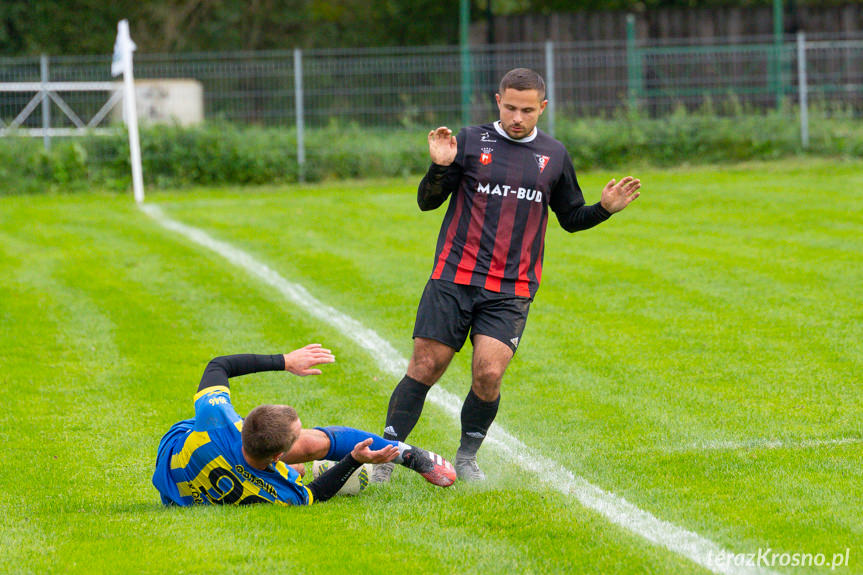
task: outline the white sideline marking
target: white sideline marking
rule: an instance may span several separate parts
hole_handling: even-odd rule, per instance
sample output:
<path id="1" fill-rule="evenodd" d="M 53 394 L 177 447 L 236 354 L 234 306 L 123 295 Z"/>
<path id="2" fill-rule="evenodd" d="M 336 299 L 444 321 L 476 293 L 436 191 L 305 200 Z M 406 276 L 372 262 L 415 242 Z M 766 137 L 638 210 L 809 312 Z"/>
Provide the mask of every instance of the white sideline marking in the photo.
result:
<path id="1" fill-rule="evenodd" d="M 766 449 L 770 450 L 783 449 L 800 449 L 829 447 L 863 443 L 863 438 L 847 437 L 834 439 L 808 439 L 786 440 L 774 439 L 770 440 L 760 439 L 741 441 L 706 441 L 698 442 L 682 448 L 677 449 L 674 451 L 707 450 L 729 450 L 752 449 Z"/>
<path id="2" fill-rule="evenodd" d="M 722 554 L 727 557 L 730 552 L 698 534 L 663 520 L 629 502 L 624 498 L 604 490 L 576 475 L 555 461 L 541 455 L 507 432 L 500 425 L 494 425 L 486 441 L 500 451 L 505 460 L 512 461 L 525 470 L 537 474 L 539 479 L 563 494 L 575 496 L 582 505 L 599 513 L 614 524 L 683 556 L 713 572 L 727 574 L 772 573 L 764 568 L 734 565 L 732 561 L 710 561 Z M 216 253 L 275 288 L 293 303 L 314 317 L 335 328 L 371 354 L 384 371 L 395 377 L 402 377 L 408 362 L 386 341 L 375 332 L 352 318 L 318 300 L 300 285 L 288 281 L 279 274 L 247 253 L 225 242 L 216 239 L 201 230 L 170 219 L 156 205 L 140 205 L 143 211 L 163 226 Z M 458 421 L 462 402 L 460 398 L 438 386 L 434 386 L 427 397 Z"/>

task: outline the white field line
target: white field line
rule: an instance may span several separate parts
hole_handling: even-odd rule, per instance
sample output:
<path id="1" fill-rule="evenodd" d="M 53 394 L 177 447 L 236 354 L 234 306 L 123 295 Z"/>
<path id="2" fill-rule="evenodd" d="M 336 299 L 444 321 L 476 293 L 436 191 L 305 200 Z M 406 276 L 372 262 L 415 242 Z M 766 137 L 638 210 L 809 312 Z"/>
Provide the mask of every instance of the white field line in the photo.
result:
<path id="1" fill-rule="evenodd" d="M 715 557 L 726 557 L 731 553 L 711 541 L 691 531 L 660 519 L 619 496 L 597 487 L 553 460 L 541 455 L 507 432 L 500 425 L 494 425 L 486 441 L 500 452 L 503 458 L 538 476 L 540 480 L 561 493 L 574 496 L 582 505 L 599 513 L 613 523 L 656 544 L 664 547 L 715 573 L 732 574 L 772 573 L 768 570 L 757 566 L 735 565 L 733 561 L 715 561 Z M 198 229 L 170 219 L 156 205 L 142 205 L 141 209 L 162 226 L 183 236 L 191 241 L 215 252 L 277 290 L 290 301 L 314 317 L 335 328 L 364 349 L 374 358 L 382 370 L 394 377 L 402 377 L 408 362 L 386 341 L 375 332 L 343 313 L 319 301 L 300 285 L 288 281 L 279 274 L 249 254 Z M 429 394 L 428 399 L 458 421 L 462 402 L 460 398 L 436 385 Z"/>
<path id="2" fill-rule="evenodd" d="M 726 450 L 740 450 L 765 449 L 769 450 L 790 449 L 806 449 L 832 447 L 863 443 L 863 438 L 857 437 L 846 437 L 831 439 L 758 439 L 735 441 L 705 441 L 697 442 L 670 451 Z"/>

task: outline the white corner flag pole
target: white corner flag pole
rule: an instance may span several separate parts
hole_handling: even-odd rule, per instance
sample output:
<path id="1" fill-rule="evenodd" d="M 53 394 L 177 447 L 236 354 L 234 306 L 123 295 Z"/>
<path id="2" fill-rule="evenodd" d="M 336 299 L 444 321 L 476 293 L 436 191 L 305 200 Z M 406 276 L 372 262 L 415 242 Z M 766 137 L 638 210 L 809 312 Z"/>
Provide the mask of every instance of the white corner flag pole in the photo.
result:
<path id="1" fill-rule="evenodd" d="M 111 69 L 112 76 L 123 75 L 123 116 L 128 129 L 134 197 L 137 203 L 143 203 L 144 196 L 138 123 L 135 95 L 132 52 L 137 48 L 130 36 L 128 21 L 124 19 L 118 23 L 118 33 L 115 43 Z"/>

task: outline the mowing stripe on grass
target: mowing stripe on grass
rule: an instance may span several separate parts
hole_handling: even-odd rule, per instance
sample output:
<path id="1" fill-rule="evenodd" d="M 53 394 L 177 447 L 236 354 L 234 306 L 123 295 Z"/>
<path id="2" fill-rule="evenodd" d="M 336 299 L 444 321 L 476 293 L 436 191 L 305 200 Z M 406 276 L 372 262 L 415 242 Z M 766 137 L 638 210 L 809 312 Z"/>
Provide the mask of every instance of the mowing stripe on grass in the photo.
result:
<path id="1" fill-rule="evenodd" d="M 863 443 L 863 438 L 855 437 L 846 437 L 833 439 L 790 439 L 786 440 L 774 439 L 758 439 L 738 441 L 707 441 L 697 442 L 687 446 L 670 450 L 674 451 L 722 450 L 783 449 L 802 449 L 832 447 Z"/>
<path id="2" fill-rule="evenodd" d="M 711 541 L 693 532 L 658 518 L 621 497 L 597 487 L 550 458 L 544 457 L 507 432 L 499 425 L 494 425 L 486 441 L 501 453 L 505 459 L 514 462 L 523 469 L 537 474 L 539 479 L 561 493 L 574 496 L 582 505 L 599 513 L 613 523 L 685 557 L 715 573 L 734 574 L 767 573 L 771 571 L 755 566 L 736 565 L 718 558 L 727 557 L 731 554 Z M 375 332 L 349 316 L 318 300 L 302 286 L 288 281 L 279 274 L 249 254 L 200 230 L 168 218 L 156 205 L 142 205 L 141 209 L 161 225 L 214 252 L 276 289 L 290 301 L 314 317 L 335 328 L 369 353 L 383 370 L 394 377 L 402 377 L 408 362 L 386 341 Z M 438 385 L 430 391 L 428 399 L 458 421 L 462 400 Z"/>

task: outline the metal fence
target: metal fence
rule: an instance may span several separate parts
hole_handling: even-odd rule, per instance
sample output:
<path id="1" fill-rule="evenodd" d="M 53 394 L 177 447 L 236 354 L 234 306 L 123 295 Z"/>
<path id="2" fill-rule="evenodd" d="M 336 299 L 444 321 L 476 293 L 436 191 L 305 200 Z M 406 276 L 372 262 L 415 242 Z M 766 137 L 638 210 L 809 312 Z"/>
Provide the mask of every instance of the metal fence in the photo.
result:
<path id="1" fill-rule="evenodd" d="M 203 88 L 204 119 L 220 119 L 241 124 L 294 127 L 300 117 L 306 129 L 354 123 L 371 127 L 458 125 L 464 121 L 486 121 L 495 117 L 494 94 L 501 75 L 516 66 L 535 68 L 548 78 L 550 107 L 542 126 L 553 131 L 553 122 L 586 115 L 610 115 L 631 105 L 660 117 L 683 105 L 691 109 L 709 105 L 718 113 L 742 107 L 757 110 L 772 109 L 784 102 L 797 103 L 800 97 L 799 70 L 806 70 L 809 103 L 863 111 L 863 34 L 806 37 L 802 51 L 799 38 L 787 37 L 779 44 L 771 37 L 719 39 L 709 43 L 659 42 L 549 43 L 482 46 L 472 48 L 467 71 L 457 46 L 441 47 L 153 55 L 138 53 L 135 58 L 135 79 L 196 79 Z M 0 133 L 46 134 L 43 129 L 60 130 L 88 124 L 101 112 L 100 126 L 118 120 L 117 115 L 103 112 L 111 93 L 62 89 L 61 82 L 111 82 L 109 54 L 97 56 L 0 59 Z M 30 91 L 12 91 L 11 86 L 29 83 Z"/>

